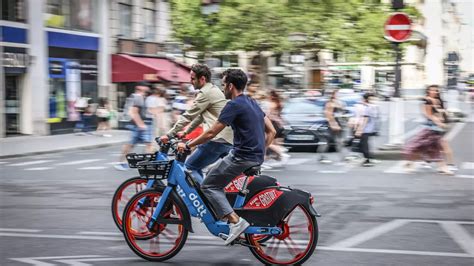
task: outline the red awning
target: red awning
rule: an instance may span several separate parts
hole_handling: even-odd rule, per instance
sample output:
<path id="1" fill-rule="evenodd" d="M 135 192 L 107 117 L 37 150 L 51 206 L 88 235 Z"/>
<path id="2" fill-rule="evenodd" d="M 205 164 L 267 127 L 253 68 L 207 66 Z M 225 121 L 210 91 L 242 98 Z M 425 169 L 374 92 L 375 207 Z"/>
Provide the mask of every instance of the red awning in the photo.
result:
<path id="1" fill-rule="evenodd" d="M 182 83 L 190 83 L 190 68 L 180 63 L 164 58 L 160 58 L 140 57 L 122 54 L 114 54 L 112 57 L 112 82 L 116 83 L 123 82 L 153 81 L 162 81 Z"/>

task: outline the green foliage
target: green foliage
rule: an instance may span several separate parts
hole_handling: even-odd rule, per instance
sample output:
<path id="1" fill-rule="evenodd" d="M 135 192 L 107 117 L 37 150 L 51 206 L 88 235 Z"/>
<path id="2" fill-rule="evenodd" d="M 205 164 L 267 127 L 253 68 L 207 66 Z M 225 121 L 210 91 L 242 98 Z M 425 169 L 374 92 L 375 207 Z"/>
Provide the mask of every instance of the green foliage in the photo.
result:
<path id="1" fill-rule="evenodd" d="M 284 51 L 293 51 L 301 49 L 329 49 L 345 55 L 348 60 L 360 60 L 367 55 L 373 60 L 383 60 L 391 56 L 392 49 L 390 43 L 383 38 L 383 24 L 391 12 L 388 5 L 382 4 L 377 0 L 222 0 L 217 13 L 206 16 L 201 13 L 201 0 L 172 0 L 172 21 L 175 37 L 182 42 L 193 44 L 195 50 L 206 51 L 223 51 L 238 50 L 255 51 L 268 50 L 277 52 Z M 308 40 L 301 42 L 290 42 L 288 36 L 296 32 L 305 34 Z M 416 17 L 420 17 L 419 12 L 411 6 L 403 10 Z"/>

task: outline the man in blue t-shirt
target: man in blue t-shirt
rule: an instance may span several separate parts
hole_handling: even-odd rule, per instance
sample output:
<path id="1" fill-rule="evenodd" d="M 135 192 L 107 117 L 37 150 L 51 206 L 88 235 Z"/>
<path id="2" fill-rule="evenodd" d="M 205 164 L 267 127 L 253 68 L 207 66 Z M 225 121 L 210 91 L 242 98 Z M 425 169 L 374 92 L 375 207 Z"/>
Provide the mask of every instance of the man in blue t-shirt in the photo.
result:
<path id="1" fill-rule="evenodd" d="M 225 186 L 235 177 L 250 167 L 262 164 L 264 160 L 265 149 L 272 143 L 276 132 L 270 121 L 255 101 L 247 96 L 243 93 L 247 83 L 247 76 L 241 69 L 228 69 L 223 74 L 223 80 L 224 93 L 227 99 L 231 99 L 222 110 L 217 122 L 212 127 L 197 138 L 185 144 L 181 144 L 178 148 L 183 149 L 189 149 L 198 145 L 204 143 L 213 138 L 227 126 L 231 126 L 234 133 L 234 143 L 232 151 L 210 170 L 201 187 L 202 191 L 212 204 L 218 219 L 227 219 L 230 224 L 230 231 L 225 243 L 227 245 L 237 238 L 250 224 L 235 213 L 232 207 L 226 198 L 224 191 Z"/>

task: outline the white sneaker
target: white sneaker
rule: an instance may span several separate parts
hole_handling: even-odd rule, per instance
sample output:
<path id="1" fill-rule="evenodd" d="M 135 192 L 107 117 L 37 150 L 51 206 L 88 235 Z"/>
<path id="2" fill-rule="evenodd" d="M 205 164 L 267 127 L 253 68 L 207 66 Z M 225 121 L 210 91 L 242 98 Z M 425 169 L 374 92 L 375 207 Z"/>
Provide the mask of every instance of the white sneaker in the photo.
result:
<path id="1" fill-rule="evenodd" d="M 238 222 L 236 224 L 232 224 L 232 222 L 229 226 L 230 229 L 229 234 L 227 238 L 224 243 L 225 245 L 229 245 L 230 244 L 244 232 L 250 225 L 246 220 L 240 217 Z"/>
<path id="2" fill-rule="evenodd" d="M 125 171 L 129 170 L 129 167 L 127 163 L 118 163 L 114 165 L 114 168 L 120 171 Z"/>
<path id="3" fill-rule="evenodd" d="M 287 164 L 291 156 L 289 154 L 283 153 L 281 156 L 281 161 L 280 159 L 281 164 L 285 165 L 286 164 Z"/>

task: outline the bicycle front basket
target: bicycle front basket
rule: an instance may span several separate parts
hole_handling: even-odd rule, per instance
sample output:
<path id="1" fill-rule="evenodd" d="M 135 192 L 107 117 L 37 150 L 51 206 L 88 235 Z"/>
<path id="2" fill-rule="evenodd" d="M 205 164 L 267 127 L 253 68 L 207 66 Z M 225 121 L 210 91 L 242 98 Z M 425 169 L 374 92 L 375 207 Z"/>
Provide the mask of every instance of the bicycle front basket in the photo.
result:
<path id="1" fill-rule="evenodd" d="M 172 161 L 143 161 L 137 163 L 137 168 L 141 176 L 155 176 L 155 178 L 160 179 L 164 179 L 168 178 L 169 173 L 171 169 L 172 163 Z"/>
<path id="2" fill-rule="evenodd" d="M 154 153 L 136 154 L 138 153 L 131 153 L 126 155 L 126 158 L 128 162 L 130 168 L 137 168 L 137 164 L 140 162 L 145 161 L 155 161 L 156 159 L 156 154 Z"/>

